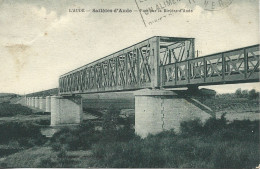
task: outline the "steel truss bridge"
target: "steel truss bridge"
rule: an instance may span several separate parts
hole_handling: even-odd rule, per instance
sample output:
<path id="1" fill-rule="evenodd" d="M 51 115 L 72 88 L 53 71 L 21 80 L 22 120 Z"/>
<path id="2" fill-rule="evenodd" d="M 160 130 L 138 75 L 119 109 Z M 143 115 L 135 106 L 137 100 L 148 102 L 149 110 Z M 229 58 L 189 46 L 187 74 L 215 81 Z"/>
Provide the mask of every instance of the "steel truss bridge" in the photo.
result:
<path id="1" fill-rule="evenodd" d="M 106 92 L 131 90 L 135 90 L 145 88 L 164 88 L 187 87 L 191 86 L 223 84 L 257 82 L 259 82 L 259 45 L 250 46 L 200 57 L 195 58 L 194 38 L 181 38 L 156 36 L 148 39 L 100 59 L 60 76 L 59 81 L 59 91 L 60 95 L 68 95 L 72 94 Z"/>

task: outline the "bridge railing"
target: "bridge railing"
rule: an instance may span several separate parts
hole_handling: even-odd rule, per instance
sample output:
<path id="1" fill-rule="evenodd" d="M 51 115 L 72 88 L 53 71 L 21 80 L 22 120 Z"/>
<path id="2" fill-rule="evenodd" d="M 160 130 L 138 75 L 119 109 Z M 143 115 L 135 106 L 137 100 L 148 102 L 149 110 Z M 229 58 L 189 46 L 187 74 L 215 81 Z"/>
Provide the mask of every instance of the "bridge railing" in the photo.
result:
<path id="1" fill-rule="evenodd" d="M 191 59 L 171 64 L 160 66 L 161 80 L 161 87 L 174 87 L 191 85 L 195 84 L 198 85 L 208 84 L 231 83 L 242 82 L 259 81 L 259 56 L 260 54 L 259 49 L 259 45 L 251 46 L 230 51 L 219 53 L 214 54 L 202 57 Z"/>

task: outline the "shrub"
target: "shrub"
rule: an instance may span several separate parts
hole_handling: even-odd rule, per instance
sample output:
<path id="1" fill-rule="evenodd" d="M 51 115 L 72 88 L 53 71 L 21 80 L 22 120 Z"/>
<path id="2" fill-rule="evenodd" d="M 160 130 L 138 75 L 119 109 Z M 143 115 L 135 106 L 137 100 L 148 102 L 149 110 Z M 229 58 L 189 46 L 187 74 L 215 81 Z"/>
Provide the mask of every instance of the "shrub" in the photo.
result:
<path id="1" fill-rule="evenodd" d="M 248 95 L 249 99 L 252 99 L 250 100 L 255 99 L 259 98 L 259 93 L 255 91 L 257 90 L 253 89 L 249 91 Z"/>
<path id="2" fill-rule="evenodd" d="M 89 149 L 93 143 L 97 142 L 99 140 L 99 136 L 100 136 L 98 131 L 95 131 L 94 126 L 93 124 L 89 122 L 90 123 L 81 124 L 81 125 L 77 127 L 71 128 L 66 127 L 62 129 L 58 132 L 54 134 L 50 141 L 51 146 L 54 151 L 58 151 L 62 149 L 63 148 L 66 150 L 72 150 L 85 149 Z"/>
<path id="3" fill-rule="evenodd" d="M 108 110 L 103 116 L 102 129 L 106 131 L 116 130 L 119 124 L 119 120 L 120 110 L 115 108 L 114 106 L 111 106 Z"/>
<path id="4" fill-rule="evenodd" d="M 100 141 L 105 142 L 123 141 L 127 141 L 135 137 L 135 133 L 132 123 L 133 125 L 133 119 L 130 117 L 128 117 L 124 118 L 120 117 L 120 110 L 116 108 L 113 106 L 111 106 L 108 110 L 103 116 L 102 129 L 101 133 L 101 137 Z"/>
<path id="5" fill-rule="evenodd" d="M 226 115 L 224 113 L 221 117 L 221 119 L 217 119 L 214 117 L 208 119 L 205 123 L 202 130 L 205 135 L 210 135 L 217 131 L 221 130 L 226 127 L 227 123 L 227 121 L 224 116 Z"/>
<path id="6" fill-rule="evenodd" d="M 242 96 L 242 92 L 241 88 L 240 88 L 236 90 L 235 93 L 236 97 L 240 98 Z"/>
<path id="7" fill-rule="evenodd" d="M 46 139 L 41 133 L 40 131 L 40 127 L 33 124 L 34 123 L 22 122 L 24 123 L 18 122 L 7 122 L 9 123 L 4 123 L 0 124 L 0 143 L 7 143 L 11 141 L 12 140 L 16 140 L 18 141 L 20 145 L 28 147 L 28 146 L 35 145 L 40 145 L 44 143 L 45 143 Z"/>
<path id="8" fill-rule="evenodd" d="M 201 133 L 203 129 L 202 122 L 198 119 L 194 119 L 196 120 L 187 121 L 183 121 L 180 125 L 180 130 L 183 135 L 196 135 Z"/>
<path id="9" fill-rule="evenodd" d="M 52 158 L 48 157 L 50 158 L 41 159 L 41 160 L 38 166 L 40 168 L 52 168 L 57 167 L 57 162 L 55 162 Z"/>

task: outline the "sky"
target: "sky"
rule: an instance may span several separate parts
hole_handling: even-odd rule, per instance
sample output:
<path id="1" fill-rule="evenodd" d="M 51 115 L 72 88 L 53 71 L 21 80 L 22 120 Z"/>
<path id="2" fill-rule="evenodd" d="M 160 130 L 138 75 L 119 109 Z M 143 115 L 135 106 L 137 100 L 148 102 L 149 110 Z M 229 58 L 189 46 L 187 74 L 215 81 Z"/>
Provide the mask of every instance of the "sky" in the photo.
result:
<path id="1" fill-rule="evenodd" d="M 58 87 L 58 79 L 60 75 L 129 46 L 153 36 L 191 37 L 195 39 L 195 49 L 199 51 L 200 56 L 247 46 L 259 43 L 259 4 L 258 0 L 234 0 L 229 4 L 224 8 L 220 8 L 216 7 L 216 10 L 208 10 L 209 6 L 206 7 L 201 1 L 181 0 L 158 0 L 154 1 L 148 0 L 69 0 L 50 0 L 46 1 L 38 0 L 22 0 L 18 1 L 10 0 L 0 0 L 0 93 L 13 93 L 24 94 L 48 89 Z M 166 1 L 172 3 L 164 9 L 173 9 L 177 10 L 181 9 L 192 10 L 192 12 L 173 13 L 155 22 L 154 21 L 164 15 L 156 13 L 146 15 L 144 12 L 139 13 L 138 7 L 141 9 L 154 8 L 160 4 L 162 10 Z M 206 86 L 220 93 L 234 92 L 237 88 L 247 89 L 249 90 L 253 88 L 259 91 L 260 87 L 259 83 L 252 83 L 248 84 L 230 85 Z M 119 9 L 132 10 L 132 13 L 105 13 L 93 12 L 93 9 Z M 84 12 L 68 12 L 78 8 L 87 10 Z M 218 2 L 218 0 L 209 0 L 209 4 Z"/>

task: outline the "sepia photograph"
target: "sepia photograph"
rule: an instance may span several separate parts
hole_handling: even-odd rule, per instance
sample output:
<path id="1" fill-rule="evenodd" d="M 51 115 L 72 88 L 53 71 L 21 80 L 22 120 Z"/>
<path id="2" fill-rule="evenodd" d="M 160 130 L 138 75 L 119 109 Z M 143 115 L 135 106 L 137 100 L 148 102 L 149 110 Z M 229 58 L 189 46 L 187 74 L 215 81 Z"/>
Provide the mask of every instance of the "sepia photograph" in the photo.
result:
<path id="1" fill-rule="evenodd" d="M 259 58 L 260 54 L 259 11 L 259 0 L 81 0 L 0 0 L 0 168 L 243 168 L 260 169 L 260 73 Z"/>

